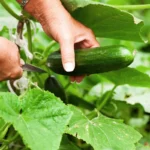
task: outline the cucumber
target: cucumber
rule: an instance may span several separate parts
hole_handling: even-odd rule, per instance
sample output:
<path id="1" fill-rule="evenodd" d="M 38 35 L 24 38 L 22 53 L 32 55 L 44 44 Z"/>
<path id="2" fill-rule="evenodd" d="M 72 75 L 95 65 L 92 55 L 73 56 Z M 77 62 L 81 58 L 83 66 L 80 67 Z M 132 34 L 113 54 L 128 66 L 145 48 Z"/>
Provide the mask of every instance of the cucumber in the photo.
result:
<path id="1" fill-rule="evenodd" d="M 59 97 L 62 101 L 66 102 L 66 95 L 63 87 L 57 80 L 54 76 L 50 76 L 45 80 L 44 89 L 52 93 L 57 97 Z"/>
<path id="2" fill-rule="evenodd" d="M 116 70 L 121 69 L 126 67 L 132 63 L 134 58 L 133 52 L 132 52 L 123 46 L 121 45 L 112 45 L 114 46 L 96 47 L 98 48 L 81 49 L 75 50 L 75 67 L 74 71 L 70 72 L 66 72 L 63 68 L 62 64 L 60 51 L 57 51 L 50 54 L 47 60 L 47 65 L 50 69 L 56 73 L 64 75 L 73 76 L 77 76 L 81 75 L 90 74 L 101 73 Z"/>

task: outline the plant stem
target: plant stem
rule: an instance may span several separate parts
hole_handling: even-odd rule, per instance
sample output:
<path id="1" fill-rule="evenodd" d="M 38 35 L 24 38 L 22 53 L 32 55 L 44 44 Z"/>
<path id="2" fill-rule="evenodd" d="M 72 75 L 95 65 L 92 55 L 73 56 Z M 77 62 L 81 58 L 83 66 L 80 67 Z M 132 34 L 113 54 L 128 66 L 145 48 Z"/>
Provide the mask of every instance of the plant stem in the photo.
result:
<path id="1" fill-rule="evenodd" d="M 97 112 L 94 110 L 95 111 L 91 111 L 87 116 L 88 119 L 91 120 L 97 116 Z"/>
<path id="2" fill-rule="evenodd" d="M 8 13 L 12 15 L 12 16 L 18 20 L 21 20 L 21 17 L 14 12 L 6 3 L 5 0 L 0 0 L 0 2 L 5 9 L 6 9 Z"/>
<path id="3" fill-rule="evenodd" d="M 28 48 L 31 53 L 32 51 L 32 36 L 31 25 L 29 20 L 26 20 L 27 31 L 28 41 Z"/>
<path id="4" fill-rule="evenodd" d="M 107 94 L 101 103 L 98 107 L 97 110 L 100 111 L 105 105 L 109 99 L 112 95 L 114 91 L 117 86 L 115 85 L 111 91 Z"/>
<path id="5" fill-rule="evenodd" d="M 43 83 L 41 79 L 37 73 L 34 74 L 38 81 L 38 87 L 39 85 L 42 86 L 43 84 Z"/>
<path id="6" fill-rule="evenodd" d="M 0 130 L 0 133 L 9 128 L 11 125 L 10 123 L 6 123 Z"/>
<path id="7" fill-rule="evenodd" d="M 6 144 L 10 144 L 10 143 L 15 141 L 19 136 L 20 135 L 16 132 L 14 136 L 12 138 L 8 139 L 5 140 L 5 139 L 0 140 L 2 142 Z"/>
<path id="8" fill-rule="evenodd" d="M 8 130 L 11 125 L 10 123 L 6 123 L 0 130 L 0 141 L 4 139 L 6 136 L 8 132 Z"/>
<path id="9" fill-rule="evenodd" d="M 14 136 L 10 139 L 7 141 L 10 143 L 14 141 L 19 137 L 19 133 L 17 131 Z"/>
<path id="10" fill-rule="evenodd" d="M 144 4 L 142 5 L 112 5 L 113 7 L 124 10 L 137 10 L 150 9 L 150 4 Z"/>
<path id="11" fill-rule="evenodd" d="M 43 59 L 39 61 L 39 65 L 45 65 L 47 60 L 47 58 L 44 58 L 50 54 L 50 49 L 57 43 L 55 41 L 51 41 L 47 48 L 46 47 L 45 51 L 43 51 L 42 55 Z"/>
<path id="12" fill-rule="evenodd" d="M 0 150 L 5 150 L 9 147 L 6 145 L 2 145 L 0 148 Z"/>
<path id="13" fill-rule="evenodd" d="M 50 51 L 50 49 L 57 43 L 55 41 L 51 41 L 50 43 L 42 54 L 43 56 L 44 57 L 48 55 Z"/>
<path id="14" fill-rule="evenodd" d="M 17 29 L 17 33 L 20 39 L 24 38 L 23 37 L 22 33 L 23 34 L 24 21 L 22 20 L 18 22 Z M 19 47 L 18 45 L 19 49 L 21 48 Z"/>

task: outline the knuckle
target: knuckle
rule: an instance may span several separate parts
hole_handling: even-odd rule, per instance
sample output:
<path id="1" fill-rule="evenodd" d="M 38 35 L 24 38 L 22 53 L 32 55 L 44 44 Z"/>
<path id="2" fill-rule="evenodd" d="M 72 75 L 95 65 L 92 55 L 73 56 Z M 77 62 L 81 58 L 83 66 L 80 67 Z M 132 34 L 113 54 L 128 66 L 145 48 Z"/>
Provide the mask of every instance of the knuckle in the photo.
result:
<path id="1" fill-rule="evenodd" d="M 73 39 L 72 35 L 67 35 L 66 33 L 66 35 L 62 37 L 61 41 L 63 42 L 66 41 L 66 42 L 73 41 Z"/>
<path id="2" fill-rule="evenodd" d="M 94 34 L 92 29 L 88 28 L 88 33 L 92 35 Z"/>

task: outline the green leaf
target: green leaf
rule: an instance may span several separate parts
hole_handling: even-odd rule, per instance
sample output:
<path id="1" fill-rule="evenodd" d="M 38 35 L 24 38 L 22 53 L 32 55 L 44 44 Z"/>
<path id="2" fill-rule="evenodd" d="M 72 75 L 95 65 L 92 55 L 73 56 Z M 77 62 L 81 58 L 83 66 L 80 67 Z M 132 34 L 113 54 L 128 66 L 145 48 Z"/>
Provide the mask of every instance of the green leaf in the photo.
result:
<path id="1" fill-rule="evenodd" d="M 92 4 L 96 4 L 98 3 L 91 1 L 93 0 L 81 0 L 83 1 L 79 0 L 61 0 L 61 1 L 63 4 L 67 9 L 68 10 L 71 12 L 72 12 L 81 7 L 88 6 L 86 5 Z"/>
<path id="2" fill-rule="evenodd" d="M 5 125 L 5 121 L 1 118 L 0 119 L 0 129 Z"/>
<path id="3" fill-rule="evenodd" d="M 146 87 L 150 87 L 150 77 L 148 75 L 141 72 L 135 69 L 131 68 L 124 68 L 126 69 L 117 70 L 119 71 L 114 71 L 106 73 L 102 73 L 102 76 L 111 81 L 115 84 L 117 85 L 121 85 L 128 84 L 133 86 Z"/>
<path id="4" fill-rule="evenodd" d="M 92 146 L 93 146 L 94 150 L 102 150 L 106 149 L 117 150 L 135 150 L 135 145 L 134 145 L 141 137 L 142 136 L 131 127 L 124 124 L 123 124 L 121 120 L 111 119 L 99 114 L 99 116 L 91 120 L 90 120 L 78 109 L 73 106 L 70 106 L 70 108 L 73 112 L 73 115 L 69 124 L 69 126 L 67 130 L 66 131 L 67 133 L 77 137 L 77 138 L 81 139 L 85 141 Z"/>
<path id="5" fill-rule="evenodd" d="M 0 116 L 7 122 L 8 122 L 12 123 L 14 127 L 20 134 L 23 138 L 24 143 L 30 148 L 33 150 L 57 150 L 61 141 L 62 135 L 65 129 L 65 127 L 68 123 L 70 119 L 71 115 L 71 113 L 69 109 L 57 98 L 52 94 L 38 89 L 32 89 L 34 90 L 29 90 L 26 94 L 20 97 L 18 97 L 15 95 L 8 93 L 0 93 Z"/>
<path id="6" fill-rule="evenodd" d="M 150 146 L 149 143 L 146 142 L 146 144 L 138 144 L 136 150 L 150 150 Z"/>
<path id="7" fill-rule="evenodd" d="M 143 22 L 127 12 L 123 11 L 111 6 L 104 4 L 96 2 L 93 2 L 89 0 L 81 0 L 83 1 L 77 0 L 62 0 L 63 3 L 68 10 L 72 13 L 73 17 L 88 27 L 92 29 L 97 37 L 101 37 L 117 39 L 122 40 L 141 41 L 142 41 L 141 37 L 140 36 L 140 31 L 143 25 Z"/>
<path id="8" fill-rule="evenodd" d="M 113 99 L 114 99 L 127 102 L 129 104 L 133 105 L 137 104 L 141 104 L 144 109 L 145 112 L 150 113 L 150 99 L 149 101 L 150 93 L 150 88 L 136 87 L 131 86 L 127 85 L 123 85 L 125 86 L 118 86 L 115 91 L 115 93 L 113 97 Z"/>
<path id="9" fill-rule="evenodd" d="M 134 104 L 138 103 L 142 105 L 145 111 L 145 112 L 150 113 L 150 108 L 149 110 L 150 106 L 150 102 L 149 97 L 150 99 L 150 92 L 149 94 L 150 91 L 146 93 L 142 93 L 142 95 L 138 95 L 138 93 L 136 96 L 128 97 L 130 98 L 126 99 L 127 103 L 134 105 Z"/>
<path id="10" fill-rule="evenodd" d="M 148 134 L 147 134 L 140 140 L 140 144 L 137 145 L 137 149 L 135 150 L 150 150 L 150 135 Z M 146 125 L 149 127 L 149 124 Z"/>

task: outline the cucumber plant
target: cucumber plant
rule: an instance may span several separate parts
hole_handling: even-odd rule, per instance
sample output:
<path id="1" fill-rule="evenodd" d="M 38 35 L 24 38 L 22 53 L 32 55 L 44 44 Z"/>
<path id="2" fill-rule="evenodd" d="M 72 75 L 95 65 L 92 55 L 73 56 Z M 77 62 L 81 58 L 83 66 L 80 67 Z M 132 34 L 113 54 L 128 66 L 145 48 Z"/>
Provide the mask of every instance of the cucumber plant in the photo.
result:
<path id="1" fill-rule="evenodd" d="M 78 20 L 93 30 L 97 38 L 101 42 L 101 47 L 87 50 L 76 50 L 76 69 L 72 74 L 68 74 L 63 70 L 61 62 L 61 54 L 58 52 L 59 46 L 55 41 L 49 39 L 35 20 L 27 14 L 23 12 L 17 3 L 12 0 L 0 0 L 0 32 L 0 36 L 16 40 L 16 34 L 20 34 L 20 39 L 24 46 L 20 45 L 20 54 L 22 59 L 26 62 L 40 67 L 48 72 L 43 74 L 24 72 L 23 78 L 13 81 L 0 83 L 0 149 L 5 150 L 9 149 L 14 150 L 70 150 L 104 150 L 108 149 L 113 150 L 141 150 L 150 148 L 149 121 L 149 113 L 150 79 L 149 75 L 150 69 L 150 53 L 139 52 L 145 47 L 149 47 L 148 42 L 146 45 L 141 37 L 141 30 L 145 39 L 149 41 L 150 30 L 150 24 L 149 20 L 150 14 L 149 10 L 150 6 L 148 0 L 138 1 L 135 2 L 130 0 L 126 1 L 122 0 L 118 1 L 112 0 L 105 1 L 101 0 L 61 0 L 64 6 L 74 18 Z M 81 83 L 70 82 L 69 76 L 79 75 L 88 74 Z M 136 55 L 131 50 L 136 50 Z"/>

